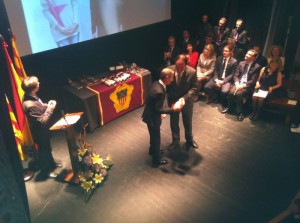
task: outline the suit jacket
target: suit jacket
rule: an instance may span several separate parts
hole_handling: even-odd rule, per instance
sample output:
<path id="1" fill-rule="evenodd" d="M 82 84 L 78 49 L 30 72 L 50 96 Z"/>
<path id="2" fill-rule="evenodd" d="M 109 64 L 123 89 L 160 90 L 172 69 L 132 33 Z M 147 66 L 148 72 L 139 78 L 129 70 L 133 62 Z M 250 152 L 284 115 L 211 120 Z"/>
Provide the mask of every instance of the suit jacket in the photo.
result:
<path id="1" fill-rule="evenodd" d="M 245 30 L 241 30 L 243 31 L 239 31 L 239 35 L 236 42 L 236 46 L 239 48 L 244 49 L 242 50 L 247 50 L 248 44 L 248 32 Z M 235 38 L 237 34 L 237 29 L 232 29 L 231 32 L 230 36 L 231 38 Z"/>
<path id="2" fill-rule="evenodd" d="M 233 78 L 234 75 L 236 70 L 237 64 L 237 60 L 234 58 L 230 57 L 226 67 L 225 74 L 225 78 L 223 79 L 224 83 L 231 82 L 232 82 Z M 222 69 L 224 57 L 223 56 L 219 56 L 216 62 L 214 73 L 214 80 L 217 79 L 221 80 L 222 78 L 222 73 L 223 75 Z"/>
<path id="3" fill-rule="evenodd" d="M 171 53 L 171 57 L 166 59 L 165 62 L 166 66 L 169 62 L 170 64 L 171 65 L 175 64 L 175 61 L 178 55 L 182 53 L 180 52 L 182 52 L 180 48 L 176 46 L 175 45 Z M 167 46 L 164 50 L 164 52 L 170 52 L 169 46 Z"/>
<path id="4" fill-rule="evenodd" d="M 179 99 L 182 97 L 187 101 L 187 100 L 191 100 L 192 101 L 193 96 L 197 95 L 196 94 L 198 85 L 197 82 L 196 70 L 190 66 L 186 65 L 186 67 L 180 79 L 179 85 L 177 85 L 175 77 L 171 84 L 167 86 L 168 99 L 168 103 L 170 104 L 174 103 Z M 176 68 L 175 65 L 168 67 L 171 68 L 175 73 Z"/>
<path id="5" fill-rule="evenodd" d="M 250 89 L 253 88 L 259 75 L 260 70 L 260 66 L 254 62 L 251 64 L 251 68 L 250 66 L 247 77 L 246 88 Z M 240 81 L 243 75 L 244 68 L 246 63 L 246 61 L 241 61 L 238 66 L 234 75 L 234 83 Z"/>
<path id="6" fill-rule="evenodd" d="M 142 117 L 143 122 L 144 122 L 151 126 L 157 127 L 161 125 L 161 115 L 162 113 L 167 114 L 174 112 L 173 108 L 168 107 L 164 107 L 164 103 L 166 95 L 166 92 L 163 86 L 159 81 L 156 81 L 152 83 L 146 103 Z"/>
<path id="7" fill-rule="evenodd" d="M 221 31 L 223 31 L 222 36 L 220 42 L 220 44 L 218 45 L 222 50 L 222 47 L 226 45 L 228 37 L 229 37 L 231 32 L 229 28 L 227 27 L 226 27 Z M 215 41 L 213 41 L 217 44 L 219 36 L 218 35 L 219 30 L 219 26 L 215 26 L 214 29 L 214 35 Z"/>
<path id="8" fill-rule="evenodd" d="M 49 131 L 50 124 L 50 120 L 53 113 L 53 109 L 49 108 L 47 104 L 43 104 L 38 98 L 27 94 L 24 94 L 22 105 L 24 111 L 28 119 L 29 124 L 34 141 L 39 144 L 41 141 L 50 139 L 50 129 Z"/>

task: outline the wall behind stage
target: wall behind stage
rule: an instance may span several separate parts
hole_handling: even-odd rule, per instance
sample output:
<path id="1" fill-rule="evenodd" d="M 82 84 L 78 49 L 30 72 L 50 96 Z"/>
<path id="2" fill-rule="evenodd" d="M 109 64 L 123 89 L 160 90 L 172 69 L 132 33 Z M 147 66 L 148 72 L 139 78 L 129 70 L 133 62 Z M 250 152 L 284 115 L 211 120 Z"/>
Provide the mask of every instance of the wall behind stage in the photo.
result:
<path id="1" fill-rule="evenodd" d="M 179 43 L 184 29 L 188 29 L 194 35 L 203 13 L 209 13 L 210 21 L 213 26 L 217 24 L 220 17 L 224 16 L 228 18 L 230 28 L 234 27 L 236 18 L 244 18 L 246 27 L 250 34 L 252 39 L 262 45 L 264 44 L 268 30 L 272 8 L 273 0 L 254 0 L 250 2 L 246 2 L 241 0 L 190 0 L 186 1 L 178 0 L 172 0 L 172 20 L 159 23 L 88 41 L 28 56 L 22 57 L 23 64 L 28 75 L 37 75 L 40 79 L 41 85 L 40 96 L 46 100 L 52 98 L 60 100 L 61 87 L 66 84 L 68 78 L 76 78 L 83 75 L 95 75 L 108 70 L 108 66 L 118 65 L 119 62 L 136 63 L 140 66 L 150 69 L 155 77 L 158 75 L 155 72 L 157 67 L 162 63 L 163 49 L 167 42 L 167 36 L 172 35 L 177 37 Z M 1 21 L 7 21 L 6 13 L 0 13 L 0 22 L 1 32 L 7 31 L 6 23 Z M 285 32 L 285 24 L 288 16 L 284 15 L 280 20 L 283 25 L 281 34 Z M 280 36 L 276 42 L 282 45 L 284 42 L 284 36 Z M 23 41 L 17 38 L 17 43 Z M 2 6 L 4 1 L 0 0 Z"/>

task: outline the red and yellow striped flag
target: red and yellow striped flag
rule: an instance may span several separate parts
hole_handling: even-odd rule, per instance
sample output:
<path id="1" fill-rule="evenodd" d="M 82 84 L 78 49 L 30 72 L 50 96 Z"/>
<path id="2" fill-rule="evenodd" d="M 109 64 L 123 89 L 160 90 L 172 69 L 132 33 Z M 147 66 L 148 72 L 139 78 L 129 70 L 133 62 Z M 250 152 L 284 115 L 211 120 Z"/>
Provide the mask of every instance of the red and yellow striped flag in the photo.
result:
<path id="1" fill-rule="evenodd" d="M 5 94 L 6 100 L 6 101 L 10 117 L 11 122 L 15 137 L 17 147 L 20 157 L 21 160 L 26 160 L 27 158 L 22 148 L 23 136 L 17 121 L 14 113 L 12 109 L 9 101 L 6 95 Z"/>
<path id="2" fill-rule="evenodd" d="M 17 73 L 10 57 L 7 50 L 7 43 L 4 41 L 2 45 L 5 54 L 5 58 L 7 63 L 10 79 L 12 89 L 14 106 L 15 108 L 15 113 L 23 138 L 22 142 L 22 146 L 33 146 L 34 144 L 31 133 L 29 127 L 28 122 L 23 110 L 22 105 L 22 100 L 24 93 L 23 89 L 21 87 L 21 82 L 22 80 Z"/>
<path id="3" fill-rule="evenodd" d="M 27 77 L 26 73 L 24 69 L 23 64 L 19 55 L 19 54 L 16 44 L 16 37 L 12 35 L 11 41 L 13 53 L 13 55 L 15 66 L 16 71 L 21 80 L 21 81 L 26 77 Z"/>

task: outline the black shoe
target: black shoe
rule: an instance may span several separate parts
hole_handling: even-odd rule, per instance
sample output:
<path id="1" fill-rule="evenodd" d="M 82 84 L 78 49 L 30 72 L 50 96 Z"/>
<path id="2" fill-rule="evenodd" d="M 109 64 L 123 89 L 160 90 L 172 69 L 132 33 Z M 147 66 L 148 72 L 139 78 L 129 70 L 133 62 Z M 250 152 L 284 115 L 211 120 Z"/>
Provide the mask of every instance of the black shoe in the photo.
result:
<path id="1" fill-rule="evenodd" d="M 250 114 L 249 118 L 250 120 L 255 122 L 256 120 L 257 122 L 258 116 L 253 113 L 251 114 Z"/>
<path id="2" fill-rule="evenodd" d="M 161 165 L 165 165 L 168 164 L 168 160 L 164 159 L 162 159 L 157 163 L 153 163 L 152 166 L 154 168 L 156 168 Z"/>
<path id="3" fill-rule="evenodd" d="M 228 113 L 229 109 L 230 108 L 226 107 L 222 109 L 221 113 L 224 113 L 222 114 L 227 113 Z"/>
<path id="4" fill-rule="evenodd" d="M 198 144 L 193 140 L 190 142 L 186 142 L 186 146 L 189 147 L 190 146 L 194 148 L 198 148 Z"/>
<path id="5" fill-rule="evenodd" d="M 174 149 L 179 147 L 179 143 L 173 143 L 175 142 L 171 143 L 168 147 L 168 151 L 170 151 L 174 150 Z"/>
<path id="6" fill-rule="evenodd" d="M 292 123 L 291 126 L 291 128 L 298 128 L 299 126 L 300 125 L 296 123 Z"/>
<path id="7" fill-rule="evenodd" d="M 63 166 L 61 163 L 55 162 L 54 165 L 55 168 L 62 168 Z"/>
<path id="8" fill-rule="evenodd" d="M 57 178 L 58 176 L 59 175 L 53 172 L 50 172 L 48 176 L 50 177 L 48 178 Z"/>
<path id="9" fill-rule="evenodd" d="M 244 120 L 244 115 L 243 114 L 239 114 L 237 117 L 237 120 L 241 122 Z"/>

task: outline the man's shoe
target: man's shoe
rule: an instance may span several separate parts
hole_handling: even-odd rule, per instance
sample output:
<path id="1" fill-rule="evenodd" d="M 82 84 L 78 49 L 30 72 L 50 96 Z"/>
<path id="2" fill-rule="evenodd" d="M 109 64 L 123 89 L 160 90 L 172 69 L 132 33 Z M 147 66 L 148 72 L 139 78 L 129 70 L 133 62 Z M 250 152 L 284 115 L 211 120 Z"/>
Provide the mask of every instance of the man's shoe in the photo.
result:
<path id="1" fill-rule="evenodd" d="M 250 114 L 249 118 L 250 120 L 255 122 L 256 120 L 257 122 L 258 116 L 253 113 L 251 114 Z"/>
<path id="2" fill-rule="evenodd" d="M 157 163 L 153 163 L 152 166 L 154 168 L 156 168 L 161 165 L 165 165 L 168 164 L 168 160 L 164 159 L 162 159 Z"/>
<path id="3" fill-rule="evenodd" d="M 57 178 L 58 176 L 59 175 L 53 172 L 50 172 L 48 176 L 50 177 L 48 178 Z"/>
<path id="4" fill-rule="evenodd" d="M 244 115 L 243 114 L 239 114 L 237 117 L 237 120 L 241 122 L 244 120 Z"/>
<path id="5" fill-rule="evenodd" d="M 34 177 L 35 173 L 32 171 L 28 170 L 24 170 L 24 173 L 23 178 L 25 182 L 29 181 L 30 180 Z"/>
<path id="6" fill-rule="evenodd" d="M 175 142 L 171 143 L 168 147 L 168 151 L 172 151 L 174 149 L 179 147 L 179 143 L 173 143 Z"/>
<path id="7" fill-rule="evenodd" d="M 222 114 L 223 112 L 223 114 L 228 112 L 230 110 L 228 109 L 230 108 L 226 107 L 222 109 L 224 110 L 221 111 Z"/>
<path id="8" fill-rule="evenodd" d="M 291 126 L 291 128 L 298 128 L 299 126 L 300 125 L 296 123 L 292 123 Z"/>
<path id="9" fill-rule="evenodd" d="M 190 146 L 194 148 L 198 148 L 198 144 L 193 140 L 191 142 L 187 142 L 186 145 L 189 146 Z"/>
<path id="10" fill-rule="evenodd" d="M 55 162 L 54 165 L 56 168 L 62 168 L 63 166 L 61 163 Z"/>

